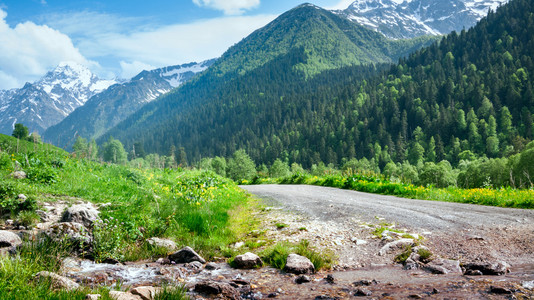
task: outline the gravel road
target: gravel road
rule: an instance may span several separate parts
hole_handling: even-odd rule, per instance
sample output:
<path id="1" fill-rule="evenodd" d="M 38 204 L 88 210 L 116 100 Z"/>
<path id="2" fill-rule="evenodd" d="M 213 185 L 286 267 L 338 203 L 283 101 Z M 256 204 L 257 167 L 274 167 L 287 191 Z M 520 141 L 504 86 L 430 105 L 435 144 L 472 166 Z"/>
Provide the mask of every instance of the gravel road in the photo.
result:
<path id="1" fill-rule="evenodd" d="M 398 225 L 421 231 L 430 231 L 434 232 L 464 230 L 468 228 L 487 228 L 501 225 L 508 226 L 534 223 L 534 210 L 524 210 L 455 203 L 408 199 L 326 187 L 303 185 L 257 185 L 253 186 L 242 186 L 242 188 L 259 197 L 279 204 L 292 211 L 303 213 L 308 216 L 325 220 L 343 220 L 349 217 L 371 222 L 378 217 L 384 218 L 388 222 L 394 222 Z"/>

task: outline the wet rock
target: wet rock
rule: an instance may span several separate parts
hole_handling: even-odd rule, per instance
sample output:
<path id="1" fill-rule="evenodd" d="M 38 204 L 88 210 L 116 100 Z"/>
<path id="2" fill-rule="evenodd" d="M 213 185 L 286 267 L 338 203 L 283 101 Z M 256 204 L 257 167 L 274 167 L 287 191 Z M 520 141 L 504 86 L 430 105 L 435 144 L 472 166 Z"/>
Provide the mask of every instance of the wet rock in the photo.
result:
<path id="1" fill-rule="evenodd" d="M 220 268 L 217 264 L 213 262 L 210 262 L 206 264 L 205 269 L 208 270 L 216 270 Z"/>
<path id="2" fill-rule="evenodd" d="M 101 298 L 101 295 L 99 294 L 87 294 L 85 299 L 88 300 L 97 300 Z"/>
<path id="3" fill-rule="evenodd" d="M 197 271 L 202 269 L 203 268 L 203 264 L 201 262 L 197 261 L 193 261 L 193 262 L 185 264 L 185 267 L 192 270 L 196 270 Z"/>
<path id="4" fill-rule="evenodd" d="M 490 293 L 505 295 L 509 295 L 513 293 L 513 291 L 507 288 L 495 286 L 491 286 L 490 289 Z"/>
<path id="5" fill-rule="evenodd" d="M 262 267 L 263 263 L 260 257 L 253 253 L 249 252 L 246 253 L 241 255 L 236 256 L 234 259 L 233 263 L 236 268 L 241 269 L 252 269 L 258 267 Z"/>
<path id="6" fill-rule="evenodd" d="M 332 297 L 325 295 L 319 295 L 321 296 L 317 296 L 313 299 L 318 300 L 335 300 L 340 299 L 336 297 Z"/>
<path id="7" fill-rule="evenodd" d="M 151 245 L 156 247 L 165 248 L 169 250 L 170 251 L 175 251 L 177 248 L 177 246 L 175 242 L 171 240 L 167 239 L 163 239 L 155 237 L 153 237 L 146 240 Z"/>
<path id="8" fill-rule="evenodd" d="M 404 263 L 404 267 L 402 267 L 406 270 L 414 270 L 419 268 L 419 265 L 415 260 L 410 257 Z"/>
<path id="9" fill-rule="evenodd" d="M 116 300 L 142 300 L 142 298 L 140 296 L 131 294 L 132 293 L 117 291 L 110 291 L 109 294 L 110 298 Z"/>
<path id="10" fill-rule="evenodd" d="M 353 281 L 353 285 L 357 287 L 360 286 L 366 286 L 375 285 L 379 283 L 374 279 L 372 280 L 362 280 L 354 282 Z"/>
<path id="11" fill-rule="evenodd" d="M 16 247 L 22 244 L 22 241 L 20 237 L 16 234 L 12 232 L 8 231 L 0 230 L 0 248 L 12 247 Z"/>
<path id="12" fill-rule="evenodd" d="M 369 290 L 364 288 L 360 288 L 358 289 L 354 292 L 354 296 L 367 296 L 367 297 L 372 295 L 372 292 Z"/>
<path id="13" fill-rule="evenodd" d="M 476 276 L 480 276 L 484 275 L 481 270 L 476 270 L 468 269 L 470 270 L 466 270 L 464 274 L 467 275 Z"/>
<path id="14" fill-rule="evenodd" d="M 415 299 L 422 299 L 422 296 L 418 294 L 413 294 L 408 296 L 410 297 L 408 298 Z"/>
<path id="15" fill-rule="evenodd" d="M 302 275 L 298 276 L 295 280 L 295 281 L 297 284 L 301 284 L 311 282 L 311 278 L 309 276 L 305 275 Z"/>
<path id="16" fill-rule="evenodd" d="M 161 265 L 166 265 L 171 264 L 171 260 L 168 258 L 160 258 L 156 260 L 156 263 L 163 264 Z"/>
<path id="17" fill-rule="evenodd" d="M 191 248 L 188 246 L 184 248 L 168 256 L 168 257 L 172 262 L 179 263 L 189 263 L 194 261 L 198 261 L 202 263 L 202 264 L 206 263 L 205 259 L 203 258 L 198 254 Z"/>
<path id="18" fill-rule="evenodd" d="M 327 283 L 332 284 L 336 283 L 335 282 L 335 279 L 333 275 L 329 274 L 325 279 Z"/>
<path id="19" fill-rule="evenodd" d="M 23 179 L 27 178 L 27 174 L 23 171 L 16 171 L 10 174 L 14 179 Z"/>
<path id="20" fill-rule="evenodd" d="M 156 294 L 160 293 L 162 289 L 159 287 L 145 286 L 141 286 L 133 289 L 131 290 L 131 294 L 140 296 L 143 300 L 153 300 L 156 296 Z"/>
<path id="21" fill-rule="evenodd" d="M 272 293 L 271 293 L 266 296 L 269 298 L 274 298 L 278 297 L 279 294 L 276 292 Z"/>
<path id="22" fill-rule="evenodd" d="M 295 254 L 290 254 L 287 258 L 286 265 L 284 268 L 285 272 L 289 273 L 298 274 L 296 275 L 303 274 L 314 273 L 315 271 L 314 265 L 312 263 L 308 258 Z"/>
<path id="23" fill-rule="evenodd" d="M 399 239 L 399 240 L 388 243 L 381 248 L 378 254 L 382 256 L 402 248 L 409 246 L 413 246 L 415 240 L 411 239 Z"/>
<path id="24" fill-rule="evenodd" d="M 240 299 L 240 294 L 237 289 L 229 284 L 230 283 L 211 281 L 206 281 L 196 284 L 194 289 L 197 293 L 209 295 L 218 295 L 223 296 L 229 299 Z"/>
<path id="25" fill-rule="evenodd" d="M 79 288 L 79 284 L 78 284 L 70 279 L 51 272 L 46 271 L 42 271 L 38 273 L 33 277 L 37 280 L 49 280 L 52 286 L 52 289 L 57 290 L 64 290 L 71 291 Z"/>
<path id="26" fill-rule="evenodd" d="M 534 289 L 534 281 L 525 281 L 521 283 L 523 288 L 527 289 L 532 290 Z"/>
<path id="27" fill-rule="evenodd" d="M 469 263 L 464 265 L 466 272 L 472 272 L 477 270 L 481 272 L 485 275 L 503 275 L 509 272 L 510 265 L 503 261 L 498 261 L 493 263 L 483 262 L 475 262 Z"/>
<path id="28" fill-rule="evenodd" d="M 90 204 L 78 204 L 67 208 L 63 214 L 61 222 L 74 222 L 79 223 L 83 225 L 88 228 L 92 226 L 93 222 L 94 222 L 98 219 L 99 211 L 95 207 Z"/>
<path id="29" fill-rule="evenodd" d="M 455 260 L 451 260 L 440 258 L 438 258 L 425 265 L 424 268 L 434 274 L 462 274 L 462 269 L 461 269 L 459 261 Z"/>

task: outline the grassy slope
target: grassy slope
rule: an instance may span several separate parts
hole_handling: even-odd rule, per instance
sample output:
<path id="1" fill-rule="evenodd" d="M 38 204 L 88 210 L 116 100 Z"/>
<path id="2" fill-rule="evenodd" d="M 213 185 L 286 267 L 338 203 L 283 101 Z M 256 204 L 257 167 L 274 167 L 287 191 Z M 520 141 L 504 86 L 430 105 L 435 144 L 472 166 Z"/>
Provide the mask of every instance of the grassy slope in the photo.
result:
<path id="1" fill-rule="evenodd" d="M 52 146 L 20 142 L 17 153 L 17 140 L 0 134 L 0 209 L 5 218 L 20 218 L 26 211 L 13 205 L 17 194 L 24 193 L 29 199 L 52 201 L 74 197 L 97 203 L 111 203 L 101 210 L 101 216 L 108 225 L 102 225 L 95 229 L 95 260 L 114 258 L 120 260 L 132 260 L 157 257 L 161 252 L 148 246 L 144 240 L 153 236 L 166 237 L 174 240 L 180 246 L 191 246 L 209 259 L 224 252 L 228 245 L 236 241 L 253 223 L 247 215 L 247 195 L 231 181 L 211 173 L 176 170 L 138 170 L 116 165 L 108 165 L 72 158 L 66 152 Z M 49 293 L 47 283 L 32 283 L 31 275 L 43 270 L 58 271 L 60 258 L 70 254 L 68 245 L 49 245 L 45 247 L 27 244 L 14 260 L 7 258 L 0 259 L 0 294 L 11 299 L 83 299 L 86 292 L 64 293 Z M 16 169 L 23 169 L 31 178 L 15 181 L 9 174 Z"/>

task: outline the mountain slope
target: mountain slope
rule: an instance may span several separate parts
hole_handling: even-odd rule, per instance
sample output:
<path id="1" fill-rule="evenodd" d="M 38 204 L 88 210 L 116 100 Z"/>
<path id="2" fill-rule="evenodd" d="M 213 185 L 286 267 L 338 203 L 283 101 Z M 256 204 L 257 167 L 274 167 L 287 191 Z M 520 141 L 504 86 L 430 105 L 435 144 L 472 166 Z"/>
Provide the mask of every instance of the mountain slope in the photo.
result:
<path id="1" fill-rule="evenodd" d="M 321 72 L 346 66 L 374 63 L 389 63 L 403 54 L 428 42 L 427 39 L 404 41 L 389 41 L 384 36 L 313 5 L 304 4 L 284 14 L 263 28 L 258 30 L 228 50 L 206 73 L 175 91 L 144 107 L 100 139 L 101 142 L 111 135 L 125 143 L 127 148 L 140 139 L 145 141 L 145 150 L 167 153 L 171 146 L 188 145 L 196 148 L 194 157 L 204 156 L 211 150 L 195 142 L 204 138 L 221 139 L 230 133 L 229 128 L 234 127 L 227 118 L 232 118 L 232 109 L 237 109 L 246 103 L 256 107 L 262 107 L 277 99 L 284 98 L 299 91 L 310 91 L 325 84 L 313 79 L 321 76 Z M 365 68 L 356 68 L 352 78 L 361 77 L 355 73 L 361 72 L 367 75 L 373 72 Z M 339 78 L 339 82 L 344 82 L 350 78 Z M 312 81 L 317 86 L 310 86 Z"/>
<path id="2" fill-rule="evenodd" d="M 49 128 L 43 135 L 44 139 L 62 147 L 71 147 L 77 135 L 87 138 L 97 138 L 121 121 L 147 103 L 188 81 L 196 74 L 203 71 L 214 63 L 214 59 L 200 63 L 193 63 L 176 66 L 167 67 L 150 71 L 144 71 L 125 83 L 115 85 L 93 97 L 83 106 L 77 109 L 61 122 Z"/>
<path id="3" fill-rule="evenodd" d="M 489 9 L 495 10 L 499 5 L 508 2 L 508 0 L 450 0 L 446 1 L 440 0 L 357 0 L 345 10 L 335 12 L 391 38 L 411 38 L 424 35 L 439 35 L 470 28 L 483 17 L 485 17 Z"/>
<path id="4" fill-rule="evenodd" d="M 75 63 L 67 62 L 61 64 L 38 81 L 34 83 L 27 83 L 23 88 L 0 92 L 0 133 L 11 134 L 15 123 L 22 123 L 32 131 L 43 133 L 45 129 L 59 122 L 78 107 L 84 104 L 88 99 L 104 90 L 117 82 L 110 80 L 101 80 L 84 67 Z"/>
<path id="5" fill-rule="evenodd" d="M 220 75 L 230 72 L 241 74 L 254 69 L 279 56 L 287 54 L 292 49 L 302 47 L 309 53 L 308 63 L 295 66 L 297 70 L 301 71 L 306 75 L 313 75 L 325 70 L 351 65 L 374 63 L 393 62 L 430 42 L 430 38 L 420 38 L 416 40 L 390 41 L 380 34 L 369 30 L 312 4 L 303 4 L 283 14 L 268 25 L 256 31 L 239 43 L 229 49 L 213 67 L 213 71 Z"/>

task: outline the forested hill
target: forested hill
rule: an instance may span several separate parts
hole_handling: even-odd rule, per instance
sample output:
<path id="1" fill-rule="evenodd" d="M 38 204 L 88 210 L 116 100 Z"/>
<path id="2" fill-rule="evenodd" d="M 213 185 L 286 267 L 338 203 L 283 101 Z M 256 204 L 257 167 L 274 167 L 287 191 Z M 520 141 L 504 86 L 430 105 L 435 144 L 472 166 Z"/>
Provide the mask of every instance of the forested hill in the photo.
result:
<path id="1" fill-rule="evenodd" d="M 364 81 L 360 75 L 363 67 L 350 67 L 324 72 L 307 81 L 300 80 L 295 66 L 313 60 L 313 56 L 303 48 L 296 49 L 236 79 L 229 73 L 221 77 L 204 77 L 181 89 L 149 108 L 142 111 L 117 127 L 110 133 L 130 146 L 140 140 L 149 152 L 167 153 L 171 146 L 184 147 L 189 159 L 193 161 L 205 156 L 228 155 L 235 149 L 244 148 L 257 163 L 270 163 L 276 158 L 302 163 L 306 167 L 319 162 L 339 164 L 345 158 L 373 158 L 382 168 L 387 162 L 408 160 L 413 163 L 446 159 L 455 164 L 461 157 L 473 155 L 497 157 L 518 152 L 532 137 L 532 114 L 534 110 L 532 83 L 534 69 L 532 64 L 534 24 L 532 0 L 514 0 L 490 14 L 471 30 L 447 36 L 441 41 L 412 55 L 384 74 Z"/>

